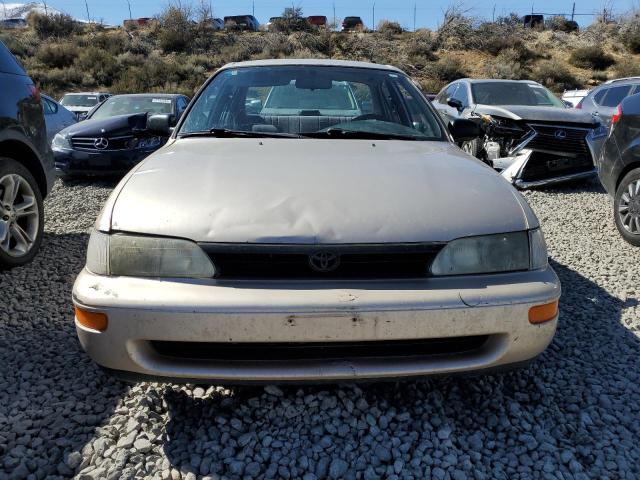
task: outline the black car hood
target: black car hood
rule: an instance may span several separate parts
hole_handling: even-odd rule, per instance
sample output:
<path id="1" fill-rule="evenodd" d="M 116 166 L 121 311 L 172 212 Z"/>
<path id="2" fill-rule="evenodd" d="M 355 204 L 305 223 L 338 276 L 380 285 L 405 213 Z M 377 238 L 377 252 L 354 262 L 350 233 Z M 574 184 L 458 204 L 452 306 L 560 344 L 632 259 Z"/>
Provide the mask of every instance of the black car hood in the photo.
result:
<path id="1" fill-rule="evenodd" d="M 514 120 L 566 123 L 577 124 L 586 124 L 592 126 L 596 125 L 598 121 L 592 114 L 574 109 L 554 107 L 523 106 L 517 105 L 491 106 L 478 104 L 473 110 L 479 114 L 485 114 L 508 118 Z"/>
<path id="2" fill-rule="evenodd" d="M 147 118 L 147 113 L 136 113 L 138 114 L 120 115 L 97 120 L 90 119 L 80 122 L 64 129 L 61 134 L 71 137 L 114 137 L 128 135 L 135 131 L 142 131 L 146 130 Z"/>

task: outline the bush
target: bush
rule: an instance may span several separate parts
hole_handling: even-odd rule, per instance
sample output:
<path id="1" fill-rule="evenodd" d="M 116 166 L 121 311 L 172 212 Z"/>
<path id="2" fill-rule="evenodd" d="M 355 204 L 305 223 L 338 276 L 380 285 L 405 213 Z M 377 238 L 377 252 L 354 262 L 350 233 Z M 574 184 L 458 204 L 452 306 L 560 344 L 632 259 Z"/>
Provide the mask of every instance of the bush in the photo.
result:
<path id="1" fill-rule="evenodd" d="M 420 63 L 423 61 L 432 60 L 436 59 L 434 53 L 437 48 L 437 40 L 435 35 L 430 31 L 426 29 L 421 29 L 412 34 L 408 42 L 407 49 L 407 57 L 416 63 Z"/>
<path id="2" fill-rule="evenodd" d="M 631 15 L 629 19 L 623 22 L 620 28 L 620 39 L 623 45 L 632 53 L 640 53 L 640 13 L 636 13 Z"/>
<path id="3" fill-rule="evenodd" d="M 501 51 L 499 55 L 494 59 L 485 64 L 484 71 L 485 76 L 490 78 L 511 79 L 524 79 L 529 78 L 530 72 L 525 60 L 518 49 L 506 49 Z"/>
<path id="4" fill-rule="evenodd" d="M 403 33 L 403 29 L 401 25 L 397 22 L 387 20 L 383 20 L 379 22 L 377 27 L 377 31 L 384 36 L 391 39 L 394 35 L 398 35 Z"/>
<path id="5" fill-rule="evenodd" d="M 623 78 L 627 77 L 640 76 L 640 65 L 638 62 L 631 59 L 625 59 L 625 60 L 618 62 L 614 70 L 615 76 L 617 78 Z"/>
<path id="6" fill-rule="evenodd" d="M 575 66 L 581 68 L 597 70 L 604 70 L 606 69 L 615 63 L 614 57 L 604 52 L 602 48 L 598 46 L 590 46 L 576 49 L 571 54 L 569 60 L 570 63 Z"/>
<path id="7" fill-rule="evenodd" d="M 562 16 L 553 16 L 546 21 L 546 27 L 552 31 L 573 32 L 578 31 L 578 24 L 574 21 L 569 20 Z"/>
<path id="8" fill-rule="evenodd" d="M 97 47 L 89 47 L 81 50 L 75 61 L 75 66 L 77 70 L 86 74 L 88 78 L 92 80 L 92 85 L 101 85 L 110 86 L 116 80 L 120 73 L 121 68 L 116 58 L 107 52 Z"/>
<path id="9" fill-rule="evenodd" d="M 575 89 L 582 87 L 581 82 L 559 62 L 554 60 L 549 60 L 540 62 L 533 71 L 533 78 L 550 89 L 557 92 L 566 90 Z"/>
<path id="10" fill-rule="evenodd" d="M 430 76 L 435 78 L 445 83 L 448 83 L 461 78 L 467 77 L 468 73 L 460 60 L 454 57 L 444 57 L 439 60 L 428 65 L 427 70 Z"/>
<path id="11" fill-rule="evenodd" d="M 79 30 L 78 26 L 71 16 L 64 14 L 44 15 L 36 13 L 31 13 L 27 18 L 28 23 L 34 30 L 38 36 L 42 39 L 53 37 L 67 37 Z"/>
<path id="12" fill-rule="evenodd" d="M 36 58 L 45 65 L 56 68 L 62 68 L 70 66 L 74 61 L 79 52 L 76 47 L 68 43 L 62 43 L 58 44 L 54 43 L 42 43 L 36 54 Z"/>
<path id="13" fill-rule="evenodd" d="M 457 50 L 462 50 L 467 48 L 468 44 L 468 39 L 472 38 L 474 34 L 474 20 L 466 14 L 460 6 L 452 6 L 445 11 L 443 23 L 437 30 L 437 40 L 439 48 Z"/>
<path id="14" fill-rule="evenodd" d="M 173 52 L 180 53 L 189 51 L 195 39 L 195 35 L 192 27 L 191 18 L 191 14 L 188 8 L 178 5 L 176 6 L 170 6 L 162 12 L 159 18 L 159 23 L 156 28 L 159 46 L 165 52 Z"/>
<path id="15" fill-rule="evenodd" d="M 303 16 L 301 7 L 286 7 L 284 10 L 280 18 L 273 22 L 270 27 L 272 31 L 288 34 L 298 31 L 311 31 L 312 29 L 308 21 Z"/>

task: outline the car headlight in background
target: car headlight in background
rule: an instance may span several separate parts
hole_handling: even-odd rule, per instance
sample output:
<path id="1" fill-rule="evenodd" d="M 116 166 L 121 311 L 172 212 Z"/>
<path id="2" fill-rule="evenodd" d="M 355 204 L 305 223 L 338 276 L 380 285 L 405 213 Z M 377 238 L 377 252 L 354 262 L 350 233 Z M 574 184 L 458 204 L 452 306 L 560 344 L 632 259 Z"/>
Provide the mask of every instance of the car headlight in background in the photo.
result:
<path id="1" fill-rule="evenodd" d="M 137 140 L 136 149 L 147 149 L 156 148 L 160 146 L 162 141 L 162 137 L 150 137 L 146 138 L 141 138 Z"/>
<path id="2" fill-rule="evenodd" d="M 119 234 L 110 235 L 94 230 L 91 235 L 88 246 L 86 268 L 93 273 L 101 275 L 147 277 L 212 278 L 215 274 L 215 269 L 210 259 L 196 243 L 180 239 Z"/>
<path id="3" fill-rule="evenodd" d="M 481 274 L 541 269 L 546 267 L 548 261 L 546 247 L 543 236 L 540 229 L 529 231 L 524 231 L 500 234 L 462 238 L 449 242 L 437 256 L 431 267 L 431 273 L 436 276 Z"/>
<path id="4" fill-rule="evenodd" d="M 72 149 L 71 143 L 69 138 L 65 135 L 59 133 L 54 136 L 51 146 L 53 150 L 67 150 Z"/>

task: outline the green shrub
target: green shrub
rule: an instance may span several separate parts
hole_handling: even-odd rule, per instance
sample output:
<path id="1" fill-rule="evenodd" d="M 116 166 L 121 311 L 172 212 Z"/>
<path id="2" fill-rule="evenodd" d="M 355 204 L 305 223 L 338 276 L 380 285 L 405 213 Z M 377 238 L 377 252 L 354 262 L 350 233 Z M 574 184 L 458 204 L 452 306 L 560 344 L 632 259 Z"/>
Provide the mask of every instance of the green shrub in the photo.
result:
<path id="1" fill-rule="evenodd" d="M 514 48 L 501 50 L 496 58 L 486 63 L 484 67 L 484 75 L 489 78 L 512 79 L 516 80 L 529 78 L 530 70 L 527 65 L 526 58 L 521 55 L 519 50 Z"/>
<path id="2" fill-rule="evenodd" d="M 563 16 L 553 16 L 546 21 L 546 27 L 552 31 L 573 32 L 578 30 L 578 24 L 574 21 L 569 20 Z"/>
<path id="3" fill-rule="evenodd" d="M 425 61 L 430 61 L 435 60 L 435 55 L 434 53 L 437 47 L 437 40 L 435 35 L 430 31 L 426 29 L 420 29 L 412 34 L 407 45 L 407 57 L 415 63 L 421 63 Z"/>
<path id="4" fill-rule="evenodd" d="M 31 27 L 41 39 L 46 39 L 52 37 L 67 37 L 76 32 L 79 31 L 79 27 L 71 16 L 64 14 L 44 15 L 36 13 L 31 13 L 27 18 L 28 23 Z"/>
<path id="5" fill-rule="evenodd" d="M 179 5 L 175 6 L 172 5 L 163 11 L 159 18 L 159 25 L 157 25 L 157 30 L 158 43 L 161 49 L 165 52 L 174 52 L 178 53 L 189 52 L 195 39 L 195 35 L 188 8 Z"/>
<path id="6" fill-rule="evenodd" d="M 446 83 L 468 76 L 468 72 L 464 68 L 461 61 L 454 57 L 444 57 L 432 63 L 427 66 L 427 71 L 431 77 L 433 77 Z"/>
<path id="7" fill-rule="evenodd" d="M 627 77 L 640 76 L 640 63 L 632 59 L 626 59 L 617 63 L 614 69 L 614 73 L 616 78 L 623 78 Z"/>
<path id="8" fill-rule="evenodd" d="M 580 88 L 582 86 L 580 81 L 559 62 L 554 60 L 547 60 L 539 63 L 533 71 L 533 78 L 552 90 L 557 92 L 565 90 Z"/>
<path id="9" fill-rule="evenodd" d="M 622 44 L 632 53 L 640 53 L 640 13 L 635 13 L 622 23 L 619 34 Z"/>
<path id="10" fill-rule="evenodd" d="M 381 20 L 378 25 L 376 31 L 387 38 L 392 38 L 396 35 L 400 35 L 404 31 L 400 23 L 393 21 L 385 20 Z"/>
<path id="11" fill-rule="evenodd" d="M 614 57 L 604 52 L 602 48 L 598 46 L 589 46 L 576 49 L 570 54 L 569 62 L 573 65 L 580 68 L 599 70 L 604 70 L 606 69 L 615 63 Z"/>
<path id="12" fill-rule="evenodd" d="M 89 47 L 81 50 L 75 61 L 75 67 L 86 75 L 88 79 L 92 79 L 94 85 L 100 85 L 109 86 L 113 83 L 120 73 L 121 67 L 116 57 L 101 49 L 96 47 Z"/>
<path id="13" fill-rule="evenodd" d="M 78 53 L 78 49 L 70 43 L 42 43 L 36 53 L 36 58 L 45 65 L 56 68 L 63 68 L 72 65 Z"/>

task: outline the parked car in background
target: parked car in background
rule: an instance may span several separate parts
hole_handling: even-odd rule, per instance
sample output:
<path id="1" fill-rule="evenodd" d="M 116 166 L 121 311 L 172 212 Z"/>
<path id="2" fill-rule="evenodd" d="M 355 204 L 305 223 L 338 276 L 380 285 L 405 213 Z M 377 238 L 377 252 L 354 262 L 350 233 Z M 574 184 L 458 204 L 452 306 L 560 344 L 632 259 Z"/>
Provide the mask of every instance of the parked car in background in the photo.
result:
<path id="1" fill-rule="evenodd" d="M 235 16 L 225 16 L 224 21 L 225 29 L 245 30 L 252 31 L 259 31 L 260 25 L 257 19 L 252 15 L 239 15 Z"/>
<path id="2" fill-rule="evenodd" d="M 576 108 L 583 98 L 587 96 L 590 91 L 588 89 L 584 89 L 580 90 L 565 90 L 561 98 L 561 100 L 566 104 L 570 104 L 574 108 Z"/>
<path id="3" fill-rule="evenodd" d="M 598 164 L 598 172 L 600 180 L 606 191 L 613 197 L 614 203 L 613 212 L 616 226 L 623 238 L 632 245 L 640 246 L 640 157 L 638 153 L 640 149 L 640 94 L 635 94 L 622 100 L 611 120 L 610 134 L 605 143 Z"/>
<path id="4" fill-rule="evenodd" d="M 97 105 L 103 102 L 112 95 L 110 93 L 102 92 L 82 92 L 78 93 L 67 93 L 61 98 L 60 103 L 62 105 L 77 116 L 78 120 L 84 120 L 89 112 Z"/>
<path id="5" fill-rule="evenodd" d="M 44 222 L 43 200 L 49 193 L 53 183 L 53 159 L 47 138 L 45 120 L 41 97 L 38 89 L 19 63 L 1 41 L 0 44 L 0 259 L 0 268 L 8 268 L 25 264 L 32 260 L 36 254 L 42 241 Z"/>
<path id="6" fill-rule="evenodd" d="M 52 145 L 55 158 L 55 168 L 58 175 L 64 178 L 80 175 L 123 174 L 151 153 L 158 149 L 166 142 L 168 135 L 162 136 L 149 133 L 147 129 L 147 117 L 151 114 L 164 114 L 174 124 L 186 109 L 189 101 L 187 96 L 175 94 L 135 94 L 112 96 L 90 113 L 86 120 L 63 130 L 55 136 Z"/>
<path id="7" fill-rule="evenodd" d="M 0 28 L 9 29 L 16 29 L 27 28 L 28 26 L 26 19 L 22 18 L 9 18 L 0 20 Z"/>
<path id="8" fill-rule="evenodd" d="M 123 25 L 125 28 L 150 26 L 151 25 L 158 22 L 158 20 L 150 17 L 142 17 L 134 19 L 128 19 L 124 20 Z"/>
<path id="9" fill-rule="evenodd" d="M 599 116 L 605 126 L 610 126 L 612 116 L 616 114 L 618 105 L 627 97 L 640 92 L 640 77 L 630 77 L 611 80 L 606 82 L 590 91 L 588 95 L 581 101 L 577 108 L 582 109 L 583 111 L 595 114 Z"/>
<path id="10" fill-rule="evenodd" d="M 47 132 L 47 140 L 50 145 L 54 136 L 63 129 L 73 124 L 77 123 L 77 115 L 68 110 L 63 106 L 47 95 L 41 94 Z"/>
<path id="11" fill-rule="evenodd" d="M 361 31 L 365 30 L 365 25 L 361 18 L 356 16 L 350 16 L 343 19 L 341 26 L 341 31 L 344 32 Z"/>
<path id="12" fill-rule="evenodd" d="M 308 23 L 313 26 L 318 27 L 326 27 L 327 25 L 327 17 L 323 15 L 315 15 L 311 16 L 308 16 L 307 19 Z"/>
<path id="13" fill-rule="evenodd" d="M 595 116 L 575 109 L 568 108 L 547 89 L 538 83 L 527 80 L 499 80 L 461 79 L 446 85 L 433 102 L 435 107 L 447 121 L 459 118 L 473 119 L 481 126 L 483 134 L 476 139 L 462 143 L 461 147 L 468 153 L 481 159 L 501 173 L 503 177 L 519 188 L 527 188 L 589 178 L 596 175 L 594 160 L 600 152 L 607 131 Z"/>
<path id="14" fill-rule="evenodd" d="M 460 151 L 454 143 L 479 134 L 475 122 L 457 118 L 448 129 L 409 77 L 395 67 L 356 62 L 294 59 L 233 63 L 222 68 L 205 84 L 172 134 L 171 141 L 129 173 L 107 200 L 89 240 L 86 266 L 76 280 L 73 291 L 77 332 L 82 346 L 97 363 L 126 379 L 150 377 L 187 382 L 231 382 L 330 381 L 375 378 L 396 379 L 509 366 L 530 360 L 544 350 L 555 334 L 561 284 L 550 266 L 538 220 L 524 198 L 490 168 Z M 269 115 L 245 115 L 246 96 L 283 86 L 300 90 L 294 97 L 274 97 Z M 374 109 L 368 114 L 354 113 L 352 106 L 333 107 L 331 116 L 310 112 L 309 103 L 320 98 L 341 106 L 345 83 Z M 152 116 L 148 121 L 159 132 L 168 132 L 168 118 Z"/>
<path id="15" fill-rule="evenodd" d="M 210 22 L 213 29 L 217 31 L 222 30 L 224 30 L 224 23 L 223 19 L 219 18 L 212 18 Z"/>
<path id="16" fill-rule="evenodd" d="M 265 28 L 269 31 L 271 31 L 275 29 L 276 25 L 284 20 L 283 17 L 279 17 L 275 16 L 277 17 L 271 17 L 265 26 Z"/>

